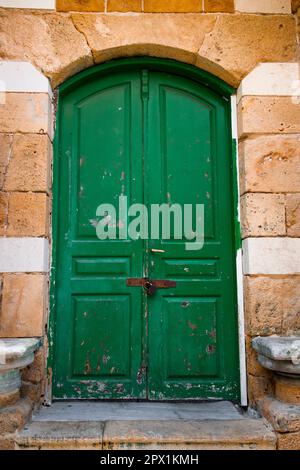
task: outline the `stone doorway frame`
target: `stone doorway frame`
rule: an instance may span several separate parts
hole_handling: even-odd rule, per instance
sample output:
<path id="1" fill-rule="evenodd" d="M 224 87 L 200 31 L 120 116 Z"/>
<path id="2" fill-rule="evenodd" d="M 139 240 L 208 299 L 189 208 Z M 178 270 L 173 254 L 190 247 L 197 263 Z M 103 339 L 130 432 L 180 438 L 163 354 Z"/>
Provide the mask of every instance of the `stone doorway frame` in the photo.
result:
<path id="1" fill-rule="evenodd" d="M 294 275 L 300 273 L 300 261 L 293 254 L 300 251 L 300 239 L 279 232 L 279 236 L 258 236 L 255 221 L 251 219 L 252 201 L 244 197 L 253 186 L 245 171 L 245 160 L 253 137 L 260 137 L 263 133 L 279 136 L 288 134 L 291 126 L 297 129 L 299 111 L 295 102 L 297 92 L 293 87 L 295 76 L 299 78 L 299 64 L 295 62 L 287 63 L 260 63 L 241 81 L 237 83 L 237 79 L 228 72 L 220 68 L 218 64 L 197 57 L 195 65 L 225 80 L 230 84 L 239 85 L 236 97 L 232 98 L 233 137 L 239 145 L 239 177 L 241 185 L 238 208 L 243 220 L 243 243 L 237 258 L 239 309 L 240 354 L 242 390 L 241 405 L 247 405 L 246 379 L 264 379 L 264 377 L 249 376 L 251 347 L 245 341 L 244 307 L 246 295 L 243 291 L 243 285 L 248 282 L 247 277 Z M 2 95 L 9 113 L 14 115 L 13 123 L 8 115 L 2 117 L 7 120 L 7 132 L 13 132 L 13 125 L 17 132 L 44 135 L 48 136 L 47 155 L 47 174 L 51 173 L 51 158 L 55 119 L 55 87 L 74 73 L 93 64 L 85 57 L 82 61 L 71 64 L 64 65 L 60 74 L 53 77 L 51 86 L 48 77 L 29 62 L 17 61 L 3 61 L 1 65 Z M 39 292 L 33 300 L 38 302 L 42 299 L 39 309 L 39 317 L 34 329 L 26 334 L 26 329 L 13 337 L 44 337 L 45 350 L 48 350 L 45 326 L 48 320 L 48 312 L 49 296 L 48 287 L 51 253 L 51 239 L 49 235 L 50 206 L 48 196 L 41 203 L 41 216 L 40 225 L 44 227 L 37 230 L 37 236 L 11 235 L 0 239 L 0 249 L 6 252 L 7 256 L 1 260 L 0 271 L 9 274 L 27 273 L 26 285 L 28 289 L 39 278 Z M 191 52 L 177 49 L 165 44 L 154 44 L 140 47 L 138 51 L 155 57 L 166 56 L 187 63 L 191 63 Z M 101 51 L 101 60 L 137 54 L 136 47 L 129 44 L 112 50 Z M 252 319 L 246 318 L 246 334 L 250 337 L 256 333 L 250 333 Z M 51 195 L 51 177 L 47 180 L 43 194 Z M 285 107 L 285 120 L 282 124 L 278 108 L 279 104 Z M 35 110 L 34 119 L 27 120 L 33 106 Z M 46 390 L 46 401 L 52 399 L 47 385 Z M 265 106 L 269 106 L 270 114 L 266 120 Z M 246 371 L 246 348 L 248 364 L 248 377 Z M 48 371 L 48 385 L 51 380 L 51 371 Z M 27 305 L 25 309 L 27 315 L 31 315 Z M 17 79 L 22 76 L 22 82 Z M 49 342 L 53 341 L 50 335 Z"/>

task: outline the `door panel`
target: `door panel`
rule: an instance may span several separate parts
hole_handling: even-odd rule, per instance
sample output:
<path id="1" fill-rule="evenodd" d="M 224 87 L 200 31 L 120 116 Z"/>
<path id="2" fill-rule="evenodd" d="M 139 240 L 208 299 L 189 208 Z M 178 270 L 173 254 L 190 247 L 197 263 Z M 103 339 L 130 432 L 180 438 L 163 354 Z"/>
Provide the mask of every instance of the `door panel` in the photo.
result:
<path id="1" fill-rule="evenodd" d="M 143 272 L 143 241 L 115 240 L 99 241 L 96 235 L 97 218 L 96 211 L 99 204 L 117 204 L 119 196 L 123 194 L 128 197 L 128 205 L 142 200 L 142 105 L 140 97 L 140 74 L 133 73 L 92 81 L 66 95 L 61 108 L 59 180 L 60 199 L 59 206 L 57 297 L 57 316 L 58 322 L 53 394 L 58 398 L 146 398 L 146 384 L 140 373 L 144 358 L 143 343 L 143 333 L 144 329 L 142 311 L 143 299 L 141 290 L 131 290 L 126 287 L 126 277 L 141 277 Z"/>
<path id="2" fill-rule="evenodd" d="M 134 71 L 86 80 L 80 87 L 74 88 L 64 95 L 60 104 L 58 147 L 58 182 L 59 194 L 57 252 L 56 299 L 57 330 L 53 390 L 55 398 L 141 398 L 154 400 L 223 398 L 238 399 L 239 385 L 236 294 L 235 289 L 235 256 L 233 226 L 232 180 L 229 101 L 209 88 L 183 77 L 141 68 Z M 134 203 L 145 203 L 150 211 L 151 204 L 205 204 L 205 243 L 202 251 L 186 251 L 185 239 L 177 240 L 171 223 L 171 239 L 144 240 L 98 240 L 95 229 L 100 219 L 95 215 L 98 205 L 108 202 L 118 207 L 118 198 L 123 195 L 128 197 L 128 206 Z M 141 278 L 147 274 L 150 278 L 176 281 L 176 287 L 166 290 L 157 290 L 153 297 L 147 297 L 142 288 L 133 288 L 126 285 L 127 278 Z M 150 252 L 153 248 L 162 252 Z"/>
<path id="3" fill-rule="evenodd" d="M 149 247 L 163 251 L 150 254 L 149 277 L 155 279 L 171 279 L 177 282 L 176 288 L 166 291 L 160 290 L 148 300 L 149 326 L 149 398 L 154 399 L 165 399 L 206 397 L 235 398 L 238 393 L 238 387 L 237 343 L 234 250 L 233 243 L 233 225 L 230 154 L 229 103 L 211 91 L 186 79 L 153 72 L 150 76 L 149 119 L 149 146 L 146 156 L 148 160 L 149 203 L 205 204 L 205 244 L 201 251 L 186 251 L 185 240 L 151 240 Z"/>

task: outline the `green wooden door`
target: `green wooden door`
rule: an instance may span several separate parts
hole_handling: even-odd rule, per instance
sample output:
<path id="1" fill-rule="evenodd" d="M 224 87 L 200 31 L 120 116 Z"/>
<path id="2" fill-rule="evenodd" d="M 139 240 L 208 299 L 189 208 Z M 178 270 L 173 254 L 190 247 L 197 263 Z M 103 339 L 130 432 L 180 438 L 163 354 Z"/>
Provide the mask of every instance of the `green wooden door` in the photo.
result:
<path id="1" fill-rule="evenodd" d="M 55 335 L 50 338 L 54 343 L 53 380 L 53 394 L 55 398 L 197 399 L 220 398 L 238 400 L 239 386 L 233 197 L 229 100 L 211 89 L 186 77 L 158 71 L 155 62 L 137 62 L 135 68 L 128 66 L 113 73 L 83 75 L 83 79 L 61 93 L 58 114 L 56 187 L 57 199 L 55 270 L 53 285 L 55 320 Z M 99 240 L 96 235 L 97 218 L 96 211 L 99 204 L 108 203 L 117 206 L 120 195 L 126 195 L 129 204 L 144 203 L 150 208 L 151 204 L 205 204 L 205 244 L 201 251 L 186 251 L 185 240 L 136 239 Z M 175 280 L 176 288 L 157 290 L 154 296 L 148 297 L 142 287 L 127 287 L 127 278 L 144 278 Z"/>

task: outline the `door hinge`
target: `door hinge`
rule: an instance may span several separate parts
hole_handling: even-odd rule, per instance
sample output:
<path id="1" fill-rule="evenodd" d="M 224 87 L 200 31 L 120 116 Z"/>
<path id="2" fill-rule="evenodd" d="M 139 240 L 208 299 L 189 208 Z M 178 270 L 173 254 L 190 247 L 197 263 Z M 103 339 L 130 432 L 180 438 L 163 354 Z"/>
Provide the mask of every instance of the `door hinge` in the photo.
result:
<path id="1" fill-rule="evenodd" d="M 141 86 L 142 90 L 141 89 L 142 95 L 142 99 L 144 100 L 148 100 L 149 98 L 149 75 L 148 70 L 145 69 L 143 70 L 142 71 Z"/>

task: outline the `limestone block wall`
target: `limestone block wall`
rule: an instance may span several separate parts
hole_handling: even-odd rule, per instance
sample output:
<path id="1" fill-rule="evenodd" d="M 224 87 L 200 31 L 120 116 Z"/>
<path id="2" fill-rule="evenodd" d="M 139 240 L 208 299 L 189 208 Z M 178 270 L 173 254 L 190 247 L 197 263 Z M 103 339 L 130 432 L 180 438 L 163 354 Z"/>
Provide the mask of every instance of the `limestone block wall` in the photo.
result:
<path id="1" fill-rule="evenodd" d="M 253 407 L 262 395 L 271 391 L 273 385 L 270 375 L 258 365 L 255 354 L 251 347 L 251 338 L 261 335 L 300 333 L 300 159 L 299 22 L 299 2 L 287 0 L 215 0 L 123 0 L 53 0 L 30 0 L 25 4 L 18 0 L 0 1 L 0 254 L 0 273 L 1 292 L 0 337 L 46 337 L 47 330 L 49 295 L 48 286 L 51 261 L 51 171 L 53 128 L 55 117 L 53 92 L 67 78 L 84 69 L 111 59 L 141 55 L 170 58 L 195 65 L 221 78 L 237 89 L 237 106 L 233 108 L 233 120 L 237 125 L 240 191 L 239 207 L 241 215 L 243 275 L 239 277 L 239 292 L 244 285 L 245 333 L 249 400 Z M 37 402 L 42 392 L 47 344 L 46 338 L 44 349 L 37 353 L 35 365 L 24 373 L 24 392 Z"/>
<path id="2" fill-rule="evenodd" d="M 299 63 L 289 64 L 259 64 L 242 82 L 238 91 L 238 118 L 241 212 L 241 225 L 243 245 L 245 325 L 247 339 L 248 389 L 250 403 L 254 404 L 260 396 L 272 391 L 271 374 L 261 367 L 257 362 L 251 347 L 251 339 L 256 336 L 300 334 L 300 264 L 299 260 L 300 240 L 299 222 L 300 218 L 300 101 L 298 95 Z"/>

